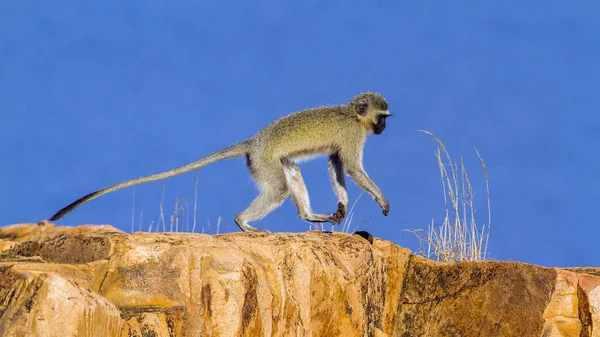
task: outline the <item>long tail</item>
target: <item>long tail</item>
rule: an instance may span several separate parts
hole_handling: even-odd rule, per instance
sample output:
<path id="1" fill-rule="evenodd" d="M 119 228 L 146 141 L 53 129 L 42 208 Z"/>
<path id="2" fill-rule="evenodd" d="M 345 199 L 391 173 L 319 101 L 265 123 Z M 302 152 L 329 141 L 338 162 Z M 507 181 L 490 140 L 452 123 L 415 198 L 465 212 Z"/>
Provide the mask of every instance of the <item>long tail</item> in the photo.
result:
<path id="1" fill-rule="evenodd" d="M 50 221 L 54 221 L 63 217 L 74 209 L 91 200 L 113 191 L 128 187 L 171 177 L 194 170 L 217 161 L 242 156 L 247 153 L 250 141 L 246 140 L 235 144 L 229 147 L 211 154 L 196 161 L 167 171 L 122 182 L 91 193 L 79 199 L 60 210 L 50 218 Z"/>

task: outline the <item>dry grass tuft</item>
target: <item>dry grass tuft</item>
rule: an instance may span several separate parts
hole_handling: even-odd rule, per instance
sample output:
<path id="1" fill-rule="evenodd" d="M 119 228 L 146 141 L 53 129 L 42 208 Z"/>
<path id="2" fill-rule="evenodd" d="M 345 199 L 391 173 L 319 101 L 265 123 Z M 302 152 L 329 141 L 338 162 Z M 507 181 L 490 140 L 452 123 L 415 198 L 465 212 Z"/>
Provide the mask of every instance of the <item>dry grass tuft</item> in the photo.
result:
<path id="1" fill-rule="evenodd" d="M 487 197 L 487 224 L 477 225 L 475 218 L 474 193 L 462 157 L 459 164 L 453 162 L 443 142 L 436 136 L 430 132 L 423 130 L 418 130 L 432 137 L 438 144 L 436 156 L 440 172 L 440 177 L 444 191 L 445 211 L 445 217 L 441 225 L 436 226 L 433 221 L 426 230 L 411 230 L 419 239 L 421 254 L 428 258 L 449 263 L 454 263 L 462 261 L 481 261 L 486 260 L 491 221 L 491 210 L 488 175 L 486 166 L 479 152 L 475 149 L 484 173 Z"/>

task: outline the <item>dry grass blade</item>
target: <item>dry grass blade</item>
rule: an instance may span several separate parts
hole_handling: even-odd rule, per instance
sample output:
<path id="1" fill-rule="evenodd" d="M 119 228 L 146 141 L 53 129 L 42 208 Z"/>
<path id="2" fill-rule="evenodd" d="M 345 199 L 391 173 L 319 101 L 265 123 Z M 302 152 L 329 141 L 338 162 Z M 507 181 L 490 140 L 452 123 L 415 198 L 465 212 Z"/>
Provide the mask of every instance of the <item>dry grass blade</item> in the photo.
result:
<path id="1" fill-rule="evenodd" d="M 342 224 L 342 232 L 348 233 L 350 226 L 351 223 L 354 216 L 354 209 L 361 197 L 365 192 L 365 190 L 361 190 L 361 191 L 354 202 L 353 203 L 344 220 Z"/>
<path id="2" fill-rule="evenodd" d="M 185 206 L 183 205 L 187 204 L 187 200 L 182 196 L 183 197 L 178 197 L 175 202 L 175 204 L 173 212 L 170 217 L 170 227 L 169 231 L 172 232 L 175 230 L 175 232 L 179 232 L 180 228 L 179 227 L 179 222 L 180 214 L 185 214 Z"/>
<path id="3" fill-rule="evenodd" d="M 487 204 L 488 221 L 487 234 L 485 238 L 484 251 L 484 256 L 487 256 L 487 251 L 488 245 L 489 235 L 491 228 L 491 202 L 489 184 L 488 173 L 487 168 L 483 159 L 478 150 L 474 147 L 474 151 L 475 151 L 478 157 L 484 173 L 486 186 Z"/>
<path id="4" fill-rule="evenodd" d="M 139 222 L 138 227 L 138 231 L 142 231 L 143 215 L 143 206 L 140 212 Z"/>
<path id="5" fill-rule="evenodd" d="M 164 217 L 164 208 L 163 210 L 166 187 L 166 185 L 164 181 L 163 180 L 162 189 L 161 200 L 159 203 L 160 212 L 159 216 L 159 220 L 156 229 L 157 232 L 160 231 L 160 226 L 162 221 L 163 228 L 163 232 L 166 232 L 166 225 Z"/>
<path id="6" fill-rule="evenodd" d="M 195 184 L 194 196 L 193 219 L 193 223 L 192 232 L 195 232 L 196 227 L 197 213 L 197 203 L 198 185 L 198 175 L 196 175 Z"/>
<path id="7" fill-rule="evenodd" d="M 134 216 L 135 212 L 135 187 L 133 187 L 132 192 L 132 208 L 131 225 L 131 232 L 133 233 L 135 230 L 134 226 L 135 218 Z"/>

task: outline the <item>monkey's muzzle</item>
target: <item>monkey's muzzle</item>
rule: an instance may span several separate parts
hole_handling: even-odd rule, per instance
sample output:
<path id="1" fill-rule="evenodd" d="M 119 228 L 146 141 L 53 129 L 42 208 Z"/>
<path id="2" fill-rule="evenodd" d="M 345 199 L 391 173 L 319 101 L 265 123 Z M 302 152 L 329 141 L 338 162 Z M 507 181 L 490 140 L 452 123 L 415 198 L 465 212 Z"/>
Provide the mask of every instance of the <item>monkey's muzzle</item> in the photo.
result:
<path id="1" fill-rule="evenodd" d="M 378 116 L 377 122 L 373 125 L 373 133 L 377 135 L 381 134 L 385 129 L 386 127 L 386 118 L 389 116 L 385 115 L 380 115 L 382 116 Z"/>

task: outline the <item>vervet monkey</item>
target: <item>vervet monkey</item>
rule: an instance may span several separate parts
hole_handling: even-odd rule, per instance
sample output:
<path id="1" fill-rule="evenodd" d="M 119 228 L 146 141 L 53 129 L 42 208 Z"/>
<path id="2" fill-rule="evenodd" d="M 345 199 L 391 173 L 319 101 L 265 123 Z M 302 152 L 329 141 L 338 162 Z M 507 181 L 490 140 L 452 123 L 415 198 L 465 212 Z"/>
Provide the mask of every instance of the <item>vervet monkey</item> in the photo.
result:
<path id="1" fill-rule="evenodd" d="M 235 222 L 242 231 L 254 232 L 259 230 L 248 223 L 262 218 L 279 206 L 290 194 L 298 209 L 298 214 L 302 219 L 312 222 L 324 222 L 339 223 L 345 217 L 348 205 L 348 196 L 345 184 L 344 172 L 354 179 L 357 184 L 369 193 L 381 207 L 384 215 L 388 215 L 390 206 L 379 187 L 372 181 L 364 170 L 362 162 L 364 145 L 367 133 L 381 134 L 386 126 L 386 118 L 390 116 L 386 100 L 379 93 L 367 92 L 354 97 L 347 105 L 329 106 L 309 109 L 290 114 L 269 124 L 252 137 L 209 155 L 194 162 L 160 173 L 130 180 L 98 190 L 83 197 L 57 212 L 50 220 L 57 220 L 84 203 L 107 193 L 127 187 L 171 177 L 194 170 L 223 159 L 245 156 L 247 166 L 260 190 L 260 194 L 252 202 L 247 209 L 235 216 Z M 332 214 L 315 214 L 310 205 L 309 196 L 300 169 L 296 163 L 297 159 L 324 154 L 329 156 L 328 166 L 332 184 L 338 199 L 337 211 Z"/>

